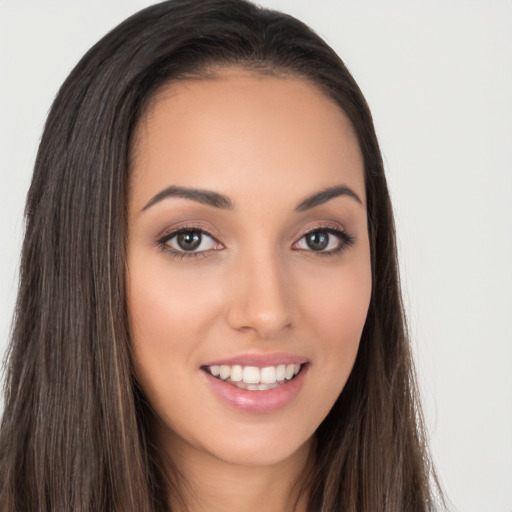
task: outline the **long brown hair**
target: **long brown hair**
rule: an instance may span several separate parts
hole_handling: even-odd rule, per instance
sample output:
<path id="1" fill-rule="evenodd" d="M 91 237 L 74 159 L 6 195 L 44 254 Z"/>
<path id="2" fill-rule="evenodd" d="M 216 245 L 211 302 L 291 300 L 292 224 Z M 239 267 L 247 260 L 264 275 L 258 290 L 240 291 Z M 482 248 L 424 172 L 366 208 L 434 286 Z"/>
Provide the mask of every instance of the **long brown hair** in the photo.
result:
<path id="1" fill-rule="evenodd" d="M 400 293 L 393 217 L 379 148 L 369 108 L 352 76 L 335 52 L 307 26 L 286 14 L 259 8 L 243 0 L 171 0 L 140 11 L 108 34 L 85 55 L 62 86 L 49 113 L 39 149 L 26 206 L 26 230 L 21 262 L 20 285 L 8 361 L 4 410 L 0 434 L 0 506 L 3 511 L 88 511 L 107 510 L 148 512 L 168 509 L 162 467 L 148 427 L 148 405 L 134 377 L 125 300 L 126 214 L 130 148 L 134 129 L 149 100 L 167 82 L 206 75 L 225 65 L 236 65 L 262 73 L 292 74 L 309 81 L 335 101 L 351 120 L 364 156 L 373 282 L 372 298 L 355 365 L 343 392 L 317 431 L 317 461 L 310 484 L 310 511 L 392 512 L 434 510 L 432 489 L 437 483 L 428 455 Z"/>

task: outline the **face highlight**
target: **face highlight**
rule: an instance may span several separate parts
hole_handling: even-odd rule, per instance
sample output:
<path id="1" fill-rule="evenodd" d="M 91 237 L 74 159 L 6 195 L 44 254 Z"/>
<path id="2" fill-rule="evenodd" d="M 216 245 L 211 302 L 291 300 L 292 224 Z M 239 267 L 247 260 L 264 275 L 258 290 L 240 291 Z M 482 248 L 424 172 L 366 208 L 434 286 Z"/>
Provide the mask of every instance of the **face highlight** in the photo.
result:
<path id="1" fill-rule="evenodd" d="M 136 133 L 129 201 L 129 231 L 127 273 L 128 309 L 137 377 L 158 418 L 158 437 L 165 449 L 187 461 L 209 456 L 231 464 L 260 465 L 292 460 L 308 447 L 312 436 L 342 390 L 353 366 L 372 291 L 362 154 L 350 123 L 339 107 L 308 82 L 295 78 L 264 77 L 244 70 L 229 69 L 212 79 L 173 83 L 162 90 L 140 122 Z"/>

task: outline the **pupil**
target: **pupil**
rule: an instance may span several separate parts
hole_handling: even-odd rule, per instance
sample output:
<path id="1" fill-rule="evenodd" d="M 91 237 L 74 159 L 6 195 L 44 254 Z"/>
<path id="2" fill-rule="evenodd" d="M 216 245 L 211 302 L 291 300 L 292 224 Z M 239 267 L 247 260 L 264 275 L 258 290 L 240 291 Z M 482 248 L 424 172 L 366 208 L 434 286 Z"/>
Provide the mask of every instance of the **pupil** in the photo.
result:
<path id="1" fill-rule="evenodd" d="M 306 243 L 311 249 L 317 251 L 325 249 L 327 247 L 329 240 L 328 234 L 324 232 L 316 232 L 308 235 L 306 239 Z"/>
<path id="2" fill-rule="evenodd" d="M 177 238 L 177 242 L 180 248 L 186 251 L 190 251 L 196 249 L 201 243 L 201 233 L 196 231 L 190 231 L 184 232 L 179 234 Z"/>

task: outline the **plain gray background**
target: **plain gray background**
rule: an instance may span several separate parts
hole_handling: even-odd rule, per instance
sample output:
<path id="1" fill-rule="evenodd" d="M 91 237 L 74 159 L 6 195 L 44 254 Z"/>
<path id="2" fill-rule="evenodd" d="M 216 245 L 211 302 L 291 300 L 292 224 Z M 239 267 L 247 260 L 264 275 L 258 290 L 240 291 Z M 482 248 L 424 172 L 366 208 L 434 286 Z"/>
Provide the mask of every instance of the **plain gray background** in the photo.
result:
<path id="1" fill-rule="evenodd" d="M 455 512 L 512 512 L 512 1 L 347 1 L 263 0 L 261 4 L 289 12 L 311 25 L 336 49 L 358 81 L 372 109 L 385 160 L 396 213 L 405 295 L 433 454 Z M 143 0 L 89 0 L 85 2 L 65 0 L 0 0 L 0 237 L 0 355 L 5 351 L 17 285 L 17 268 L 23 225 L 22 211 L 43 121 L 59 86 L 84 52 L 111 28 L 137 10 L 154 2 Z"/>

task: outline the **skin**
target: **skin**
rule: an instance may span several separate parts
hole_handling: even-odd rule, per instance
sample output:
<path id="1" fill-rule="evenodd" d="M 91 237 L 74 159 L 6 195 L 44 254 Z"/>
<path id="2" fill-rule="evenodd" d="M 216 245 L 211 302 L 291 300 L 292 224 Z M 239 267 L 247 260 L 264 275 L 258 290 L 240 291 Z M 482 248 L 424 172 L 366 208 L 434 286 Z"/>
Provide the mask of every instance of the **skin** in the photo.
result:
<path id="1" fill-rule="evenodd" d="M 230 67 L 217 73 L 215 78 L 169 84 L 159 93 L 138 125 L 134 142 L 129 203 L 129 229 L 127 270 L 128 306 L 136 372 L 140 383 L 156 413 L 155 430 L 158 441 L 180 469 L 193 492 L 183 496 L 191 510 L 262 511 L 305 510 L 305 496 L 298 494 L 301 472 L 313 462 L 314 433 L 341 392 L 355 360 L 371 294 L 371 276 L 362 155 L 350 122 L 338 107 L 309 82 L 290 76 L 276 77 Z M 299 395 L 275 412 L 253 413 L 236 409 L 218 398 L 205 380 L 201 366 L 208 362 L 249 353 L 285 352 L 306 357 L 309 363 Z M 219 208 L 181 197 L 168 197 L 146 207 L 152 198 L 171 185 L 218 192 L 229 198 L 233 208 Z M 161 242 L 162 236 L 184 226 L 204 230 L 212 235 L 195 255 L 176 252 L 176 239 Z M 354 240 L 345 246 L 337 236 L 329 235 L 330 244 L 341 251 L 313 251 L 303 237 L 311 229 L 345 230 Z M 341 194 L 307 210 L 297 211 L 297 205 L 306 198 L 331 186 L 348 186 L 360 199 Z"/>

